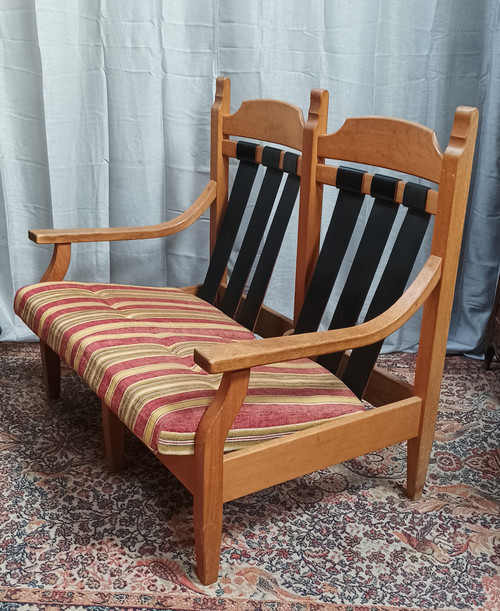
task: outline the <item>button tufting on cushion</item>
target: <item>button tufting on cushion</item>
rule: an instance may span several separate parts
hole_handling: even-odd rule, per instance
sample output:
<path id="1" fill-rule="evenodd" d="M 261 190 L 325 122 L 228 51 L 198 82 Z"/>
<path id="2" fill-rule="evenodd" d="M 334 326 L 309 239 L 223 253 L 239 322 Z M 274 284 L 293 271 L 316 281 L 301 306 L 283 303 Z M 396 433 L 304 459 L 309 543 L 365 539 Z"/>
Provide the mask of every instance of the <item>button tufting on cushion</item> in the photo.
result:
<path id="1" fill-rule="evenodd" d="M 31 285 L 19 290 L 15 300 L 15 311 L 31 329 L 59 355 L 151 450 L 163 454 L 193 454 L 196 429 L 203 413 L 212 400 L 220 383 L 221 375 L 208 374 L 193 362 L 193 349 L 209 343 L 252 339 L 253 334 L 206 302 L 179 289 L 67 282 L 51 282 Z M 233 450 L 309 427 L 319 422 L 365 409 L 362 404 L 344 384 L 327 370 L 308 358 L 253 368 L 246 398 L 226 441 L 225 450 Z"/>

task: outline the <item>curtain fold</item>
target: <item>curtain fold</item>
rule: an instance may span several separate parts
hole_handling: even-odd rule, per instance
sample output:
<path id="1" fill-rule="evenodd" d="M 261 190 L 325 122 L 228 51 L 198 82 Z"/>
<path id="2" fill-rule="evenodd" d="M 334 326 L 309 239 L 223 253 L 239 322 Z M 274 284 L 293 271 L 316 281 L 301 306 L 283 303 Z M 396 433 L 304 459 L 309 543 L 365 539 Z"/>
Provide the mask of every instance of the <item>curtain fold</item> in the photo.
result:
<path id="1" fill-rule="evenodd" d="M 500 133 L 498 0 L 475 4 L 465 0 L 400 1 L 396 0 L 313 0 L 307 3 L 297 0 L 221 0 L 184 2 L 173 0 L 0 0 L 0 310 L 1 340 L 25 340 L 32 336 L 11 311 L 15 289 L 39 279 L 51 257 L 51 248 L 33 245 L 26 237 L 29 228 L 141 225 L 165 221 L 184 211 L 202 190 L 209 176 L 209 115 L 217 74 L 231 77 L 233 111 L 246 98 L 270 97 L 288 100 L 307 112 L 311 87 L 324 87 L 330 91 L 329 132 L 338 128 L 347 116 L 377 114 L 398 116 L 426 124 L 436 130 L 441 143 L 448 141 L 454 110 L 459 104 L 477 106 L 480 111 L 479 141 L 449 341 L 449 350 L 479 354 L 498 276 L 500 256 L 500 207 L 498 199 Z M 208 219 L 206 215 L 194 228 L 165 240 L 88 244 L 75 247 L 67 278 L 158 285 L 194 284 L 203 278 L 208 256 Z M 271 288 L 271 305 L 291 308 L 291 302 L 279 303 L 294 267 L 294 244 L 287 244 Z M 387 349 L 413 349 L 418 342 L 417 319 L 389 339 Z"/>

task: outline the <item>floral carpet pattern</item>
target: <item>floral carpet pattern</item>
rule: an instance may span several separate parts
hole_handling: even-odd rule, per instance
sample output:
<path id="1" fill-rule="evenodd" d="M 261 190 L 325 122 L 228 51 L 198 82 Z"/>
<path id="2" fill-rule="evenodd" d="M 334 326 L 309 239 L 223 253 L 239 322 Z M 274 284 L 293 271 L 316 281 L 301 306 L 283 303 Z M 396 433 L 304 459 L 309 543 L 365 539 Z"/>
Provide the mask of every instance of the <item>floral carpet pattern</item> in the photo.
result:
<path id="1" fill-rule="evenodd" d="M 436 437 L 427 484 L 422 500 L 413 503 L 404 496 L 405 449 L 402 444 L 228 503 L 225 507 L 222 560 L 218 583 L 202 587 L 194 572 L 191 496 L 142 444 L 130 436 L 127 442 L 127 469 L 111 476 L 105 467 L 98 400 L 73 373 L 64 372 L 60 401 L 45 400 L 37 345 L 0 344 L 0 609 L 21 611 L 39 609 L 190 609 L 308 611 L 405 611 L 426 609 L 500 611 L 500 384 L 493 372 L 484 370 L 484 363 L 460 357 L 447 357 Z M 383 364 L 405 379 L 411 379 L 414 355 L 384 355 Z"/>

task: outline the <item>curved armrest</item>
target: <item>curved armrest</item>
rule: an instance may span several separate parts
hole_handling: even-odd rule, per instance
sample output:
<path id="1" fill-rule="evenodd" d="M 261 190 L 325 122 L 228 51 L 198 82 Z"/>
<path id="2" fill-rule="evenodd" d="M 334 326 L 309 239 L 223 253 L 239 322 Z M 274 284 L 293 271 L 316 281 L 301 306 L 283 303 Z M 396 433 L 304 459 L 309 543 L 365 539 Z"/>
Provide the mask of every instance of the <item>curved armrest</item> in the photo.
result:
<path id="1" fill-rule="evenodd" d="M 174 219 L 170 221 L 154 225 L 137 227 L 105 228 L 71 229 L 30 230 L 28 234 L 30 239 L 39 244 L 64 244 L 82 242 L 113 241 L 158 238 L 174 234 L 186 228 L 199 218 L 215 199 L 216 195 L 216 182 L 211 180 L 197 199 L 189 208 Z"/>
<path id="2" fill-rule="evenodd" d="M 234 343 L 208 345 L 194 351 L 194 361 L 208 373 L 220 373 L 239 370 L 261 365 L 348 350 L 377 342 L 391 334 L 405 323 L 421 306 L 436 286 L 441 276 L 441 258 L 431 255 L 417 277 L 400 298 L 387 310 L 376 318 L 353 327 L 256 340 L 246 340 Z"/>

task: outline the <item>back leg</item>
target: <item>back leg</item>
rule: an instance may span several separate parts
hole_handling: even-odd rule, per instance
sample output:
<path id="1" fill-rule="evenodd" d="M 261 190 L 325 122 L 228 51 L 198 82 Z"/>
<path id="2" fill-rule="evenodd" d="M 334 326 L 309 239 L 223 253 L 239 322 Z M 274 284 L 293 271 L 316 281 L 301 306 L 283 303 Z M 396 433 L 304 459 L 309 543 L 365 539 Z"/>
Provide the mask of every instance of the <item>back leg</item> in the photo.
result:
<path id="1" fill-rule="evenodd" d="M 486 350 L 485 355 L 485 366 L 486 370 L 489 370 L 494 357 L 495 357 L 495 352 L 494 348 L 491 346 Z"/>
<path id="2" fill-rule="evenodd" d="M 57 399 L 60 395 L 60 389 L 61 371 L 59 355 L 55 352 L 44 342 L 40 340 L 40 348 L 42 364 L 43 379 L 48 399 Z"/>
<path id="3" fill-rule="evenodd" d="M 125 426 L 118 417 L 103 401 L 102 404 L 102 421 L 106 459 L 109 469 L 111 473 L 117 473 L 123 469 L 124 457 Z"/>

